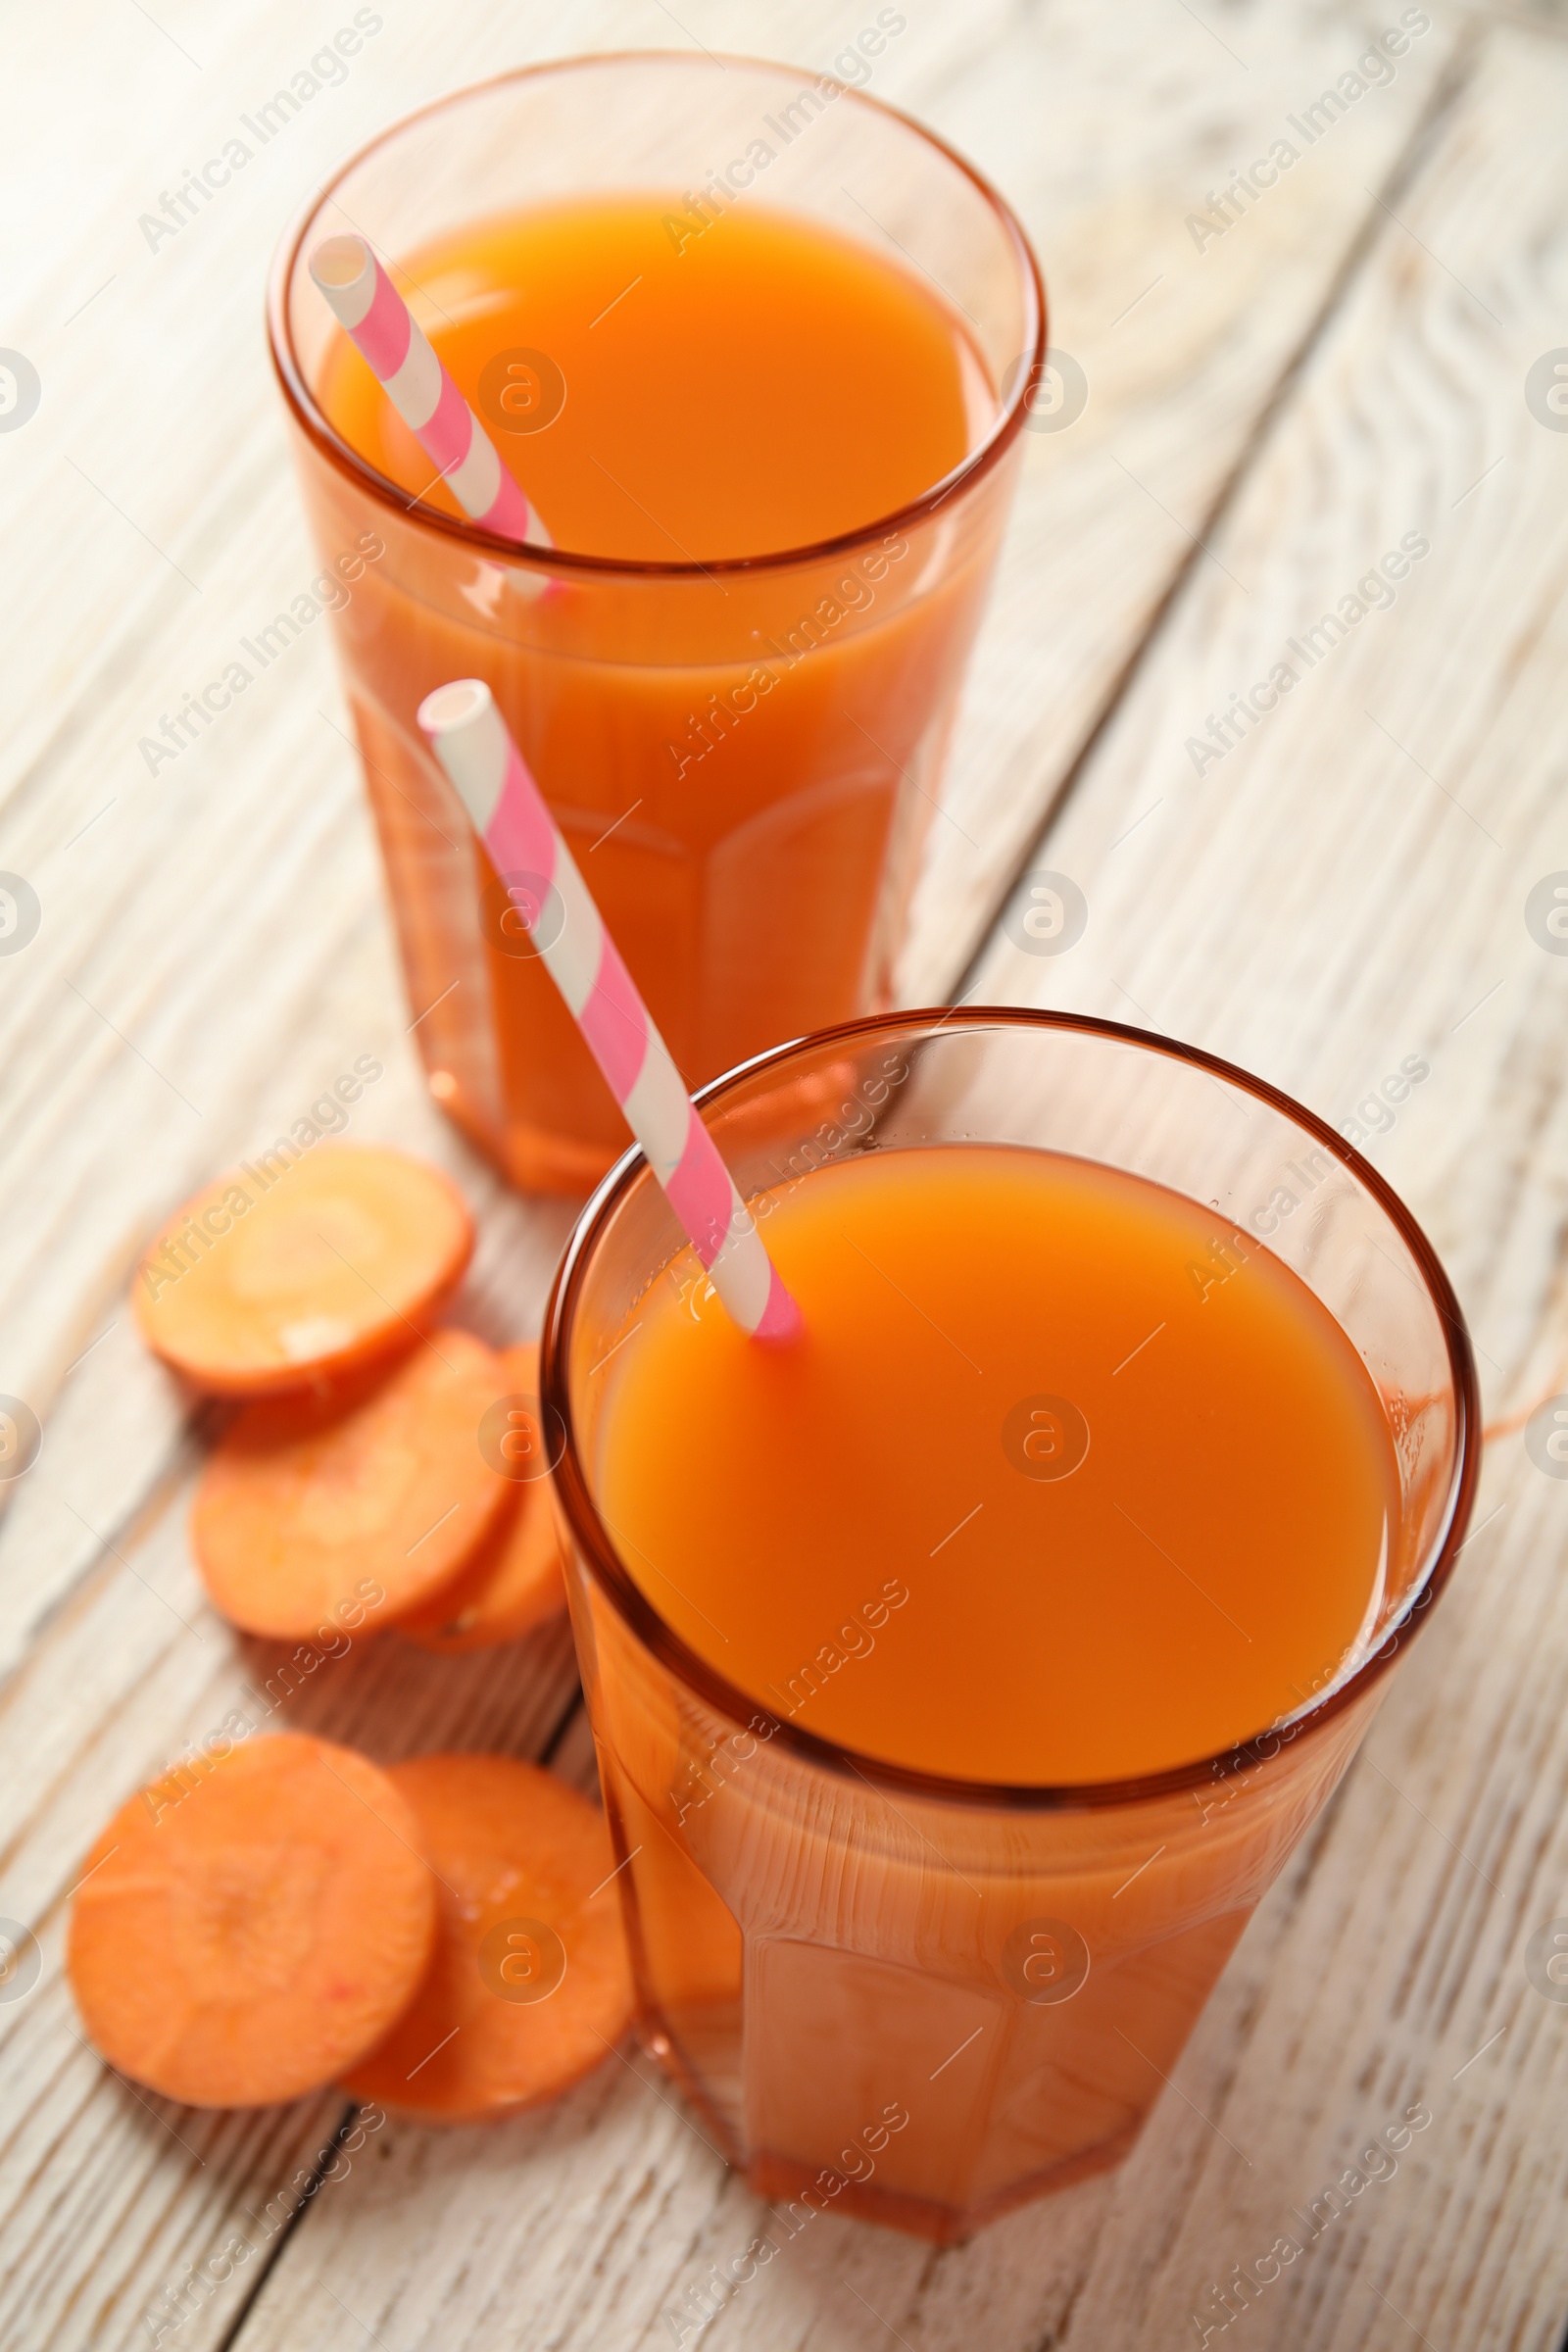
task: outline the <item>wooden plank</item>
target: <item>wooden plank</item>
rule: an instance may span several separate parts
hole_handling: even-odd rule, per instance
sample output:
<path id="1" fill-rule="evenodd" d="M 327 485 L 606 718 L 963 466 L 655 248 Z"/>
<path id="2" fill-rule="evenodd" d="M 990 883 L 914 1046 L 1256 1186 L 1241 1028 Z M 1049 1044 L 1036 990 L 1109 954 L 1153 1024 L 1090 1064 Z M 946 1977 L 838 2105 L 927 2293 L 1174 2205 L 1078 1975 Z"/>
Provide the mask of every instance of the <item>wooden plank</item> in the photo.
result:
<path id="1" fill-rule="evenodd" d="M 528 1327 L 564 1227 L 564 1213 L 508 1200 L 423 1103 L 324 644 L 309 637 L 210 740 L 149 777 L 136 738 L 315 570 L 291 496 L 254 313 L 265 253 L 297 190 L 378 120 L 550 37 L 494 10 L 388 23 L 381 46 L 169 246 L 149 253 L 135 216 L 322 39 L 304 6 L 228 12 L 158 11 L 195 66 L 134 13 L 108 33 L 84 10 L 12 42 L 40 72 L 90 43 L 102 78 L 57 84 L 94 176 L 56 208 L 57 237 L 16 234 L 12 335 L 36 353 L 48 396 L 28 427 L 0 444 L 0 500 L 22 597 L 1 752 L 8 868 L 37 875 L 46 917 L 35 945 L 0 970 L 15 1050 L 0 1072 L 0 1114 L 15 1145 L 0 1276 L 1 1386 L 39 1400 L 47 1451 L 0 1530 L 0 1657 L 18 1663 L 0 1710 L 0 1766 L 13 1798 L 0 1907 L 38 1926 L 46 1975 L 29 2000 L 0 2012 L 8 2315 L 50 2344 L 140 2342 L 187 2264 L 201 2264 L 313 2158 L 340 2112 L 330 2098 L 254 2122 L 150 2114 L 72 2041 L 57 1960 L 73 1866 L 112 1802 L 225 1713 L 240 1670 L 261 1668 L 200 1611 L 180 1532 L 190 1469 L 187 1405 L 136 1350 L 119 1302 L 137 1242 L 167 1201 L 292 1118 L 361 1050 L 386 1065 L 358 1132 L 395 1136 L 457 1169 L 485 1215 L 486 1244 L 467 1305 L 498 1336 Z M 1110 34 L 1080 0 L 1040 28 L 997 6 L 914 22 L 876 84 L 971 145 L 1021 201 L 1049 256 L 1071 220 L 1095 390 L 1081 425 L 1033 449 L 1014 571 L 993 616 L 1006 654 L 979 672 L 954 789 L 992 881 L 1031 831 L 1106 682 L 1118 674 L 1185 543 L 1103 461 L 1069 467 L 1068 445 L 1128 418 L 1124 460 L 1190 527 L 1233 459 L 1355 232 L 1355 170 L 1376 180 L 1407 132 L 1439 63 L 1439 32 L 1335 128 L 1314 194 L 1293 177 L 1203 258 L 1171 320 L 1161 285 L 1117 327 L 1103 320 L 1145 282 L 1129 272 L 1227 162 L 1363 47 L 1376 13 L 1340 5 L 1303 25 L 1273 0 L 1226 15 L 1248 70 L 1228 64 L 1202 23 L 1143 3 Z M 631 2340 L 750 2231 L 749 2207 L 659 2091 L 627 2087 L 618 2063 L 557 2115 L 493 2135 L 398 2133 L 309 2208 L 244 2335 L 259 2341 L 353 2340 L 334 2296 L 374 2317 L 388 2280 L 409 2298 L 378 2331 L 395 2344 L 506 2330 L 524 2278 L 563 2341 Z M 1019 2343 L 1078 2294 L 1100 2208 L 1083 2197 L 1019 2221 L 958 2259 L 859 2234 L 842 2260 L 870 2300 L 896 2318 L 929 2271 L 963 2324 Z M 338 1737 L 538 1745 L 569 1685 L 565 1659 L 506 1654 L 416 1692 L 391 1645 L 311 1690 L 312 1719 Z M 844 2235 L 833 2226 L 723 2325 L 797 2342 L 830 2289 L 835 2330 L 882 2336 L 836 2277 Z M 844 20 L 818 8 L 682 11 L 702 39 L 830 59 Z M 599 45 L 666 35 L 630 2 L 580 11 L 572 38 Z M 924 972 L 960 960 L 989 884 L 956 888 Z M 55 133 L 44 111 L 14 128 L 21 182 L 53 186 Z M 185 2320 L 180 2346 L 220 2342 L 250 2282 L 243 2272 Z M 1043 668 L 1023 659 L 1075 616 L 1093 573 L 1098 619 Z M 1123 362 L 1110 338 L 1151 317 L 1161 325 Z M 1187 423 L 1158 424 L 1179 381 Z M 1037 559 L 1051 594 L 1028 608 Z M 423 2276 L 410 2283 L 416 2212 Z"/>
<path id="2" fill-rule="evenodd" d="M 1003 106 L 977 73 L 945 102 L 940 124 L 985 156 L 1030 229 L 1049 282 L 1053 338 L 1083 369 L 1088 405 L 1062 429 L 1030 430 L 1016 514 L 960 710 L 951 772 L 899 977 L 903 1003 L 943 1002 L 1164 600 L 1190 563 L 1213 566 L 1198 545 L 1294 353 L 1307 339 L 1373 210 L 1371 197 L 1406 151 L 1453 37 L 1437 27 L 1412 36 L 1380 84 L 1354 71 L 1385 27 L 1400 36 L 1397 11 L 1371 9 L 1308 21 L 1243 10 L 1191 10 L 1179 34 L 1166 12 L 1041 12 L 1019 26 L 1012 99 Z M 1121 76 L 1145 43 L 1156 58 L 1170 111 L 1122 114 Z M 1234 193 L 1234 174 L 1260 162 L 1264 188 Z"/>
<path id="3" fill-rule="evenodd" d="M 1215 549 L 1245 587 L 1197 574 L 1044 854 L 1081 881 L 1092 914 L 1083 947 L 1055 960 L 999 948 L 982 992 L 1114 1009 L 1126 987 L 1160 1020 L 1250 1060 L 1342 1117 L 1409 1052 L 1432 1059 L 1378 1150 L 1434 1229 L 1464 1289 L 1502 1401 L 1524 1396 L 1562 1328 L 1562 967 L 1521 934 L 1526 882 L 1567 861 L 1548 715 L 1568 537 L 1559 518 L 1562 446 L 1523 411 L 1524 364 L 1550 344 L 1563 196 L 1556 125 L 1568 85 L 1568 51 L 1511 34 L 1497 38 L 1367 270 L 1283 413 Z M 1523 1978 L 1522 1941 L 1565 1903 L 1564 1740 L 1556 1698 L 1565 1640 L 1566 1490 L 1532 1467 L 1516 1439 L 1498 1441 L 1464 1573 L 1415 1651 L 1344 1792 L 1253 1924 L 1140 2149 L 1122 2173 L 1016 2217 L 950 2254 L 829 2221 L 742 2289 L 703 2340 L 757 2348 L 863 2343 L 1127 2346 L 1182 2339 L 1233 2264 L 1252 2264 L 1385 2125 L 1424 2100 L 1432 2124 L 1258 2298 L 1250 2335 L 1283 2347 L 1393 2347 L 1416 2329 L 1447 2347 L 1548 2344 L 1568 2294 L 1559 2231 L 1563 2045 L 1556 2011 Z M 762 2220 L 695 2147 L 676 2164 L 663 2116 L 648 2103 L 649 2178 L 710 2182 L 711 2202 L 694 2238 L 685 2204 L 651 2234 L 640 2173 L 614 2156 L 622 2224 L 609 2281 L 560 2278 L 560 2251 L 476 2180 L 467 2237 L 454 2199 L 429 2249 L 444 2267 L 483 2240 L 485 2316 L 565 2345 L 669 2341 L 688 2287 L 744 2247 Z M 427 2183 L 422 2150 L 395 2148 L 375 2188 L 313 2216 L 271 2277 L 243 2336 L 257 2352 L 333 2342 L 322 2285 L 397 2352 L 442 2340 L 429 2282 L 384 2267 Z M 1236 755 L 1183 786 L 1184 738 L 1225 685 L 1243 685 L 1409 528 L 1431 533 L 1426 569 Z M 1368 707 L 1509 847 L 1483 866 L 1468 819 L 1377 744 Z M 1510 976 L 1482 1048 L 1464 1016 L 1501 968 Z M 1186 796 L 1172 820 L 1116 842 L 1164 785 Z M 1508 481 L 1463 495 L 1500 449 Z M 1438 662 L 1463 617 L 1464 663 Z M 1495 326 L 1447 272 L 1474 286 Z"/>

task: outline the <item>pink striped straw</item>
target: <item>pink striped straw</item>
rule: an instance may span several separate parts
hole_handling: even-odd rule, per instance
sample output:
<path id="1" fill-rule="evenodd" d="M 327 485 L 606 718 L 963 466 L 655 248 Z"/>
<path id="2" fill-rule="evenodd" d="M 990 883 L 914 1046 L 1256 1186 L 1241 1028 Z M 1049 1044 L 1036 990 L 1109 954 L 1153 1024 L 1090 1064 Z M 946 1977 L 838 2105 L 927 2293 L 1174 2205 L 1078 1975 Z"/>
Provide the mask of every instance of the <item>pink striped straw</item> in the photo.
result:
<path id="1" fill-rule="evenodd" d="M 420 704 L 417 717 L 500 874 L 517 879 L 513 900 L 610 1088 L 731 1317 L 745 1330 L 764 1339 L 787 1338 L 802 1320 L 639 993 L 485 683 L 470 678 L 439 687 Z"/>
<path id="2" fill-rule="evenodd" d="M 317 244 L 308 262 L 312 278 L 467 514 L 502 537 L 551 548 L 553 539 L 363 236 L 339 234 Z"/>

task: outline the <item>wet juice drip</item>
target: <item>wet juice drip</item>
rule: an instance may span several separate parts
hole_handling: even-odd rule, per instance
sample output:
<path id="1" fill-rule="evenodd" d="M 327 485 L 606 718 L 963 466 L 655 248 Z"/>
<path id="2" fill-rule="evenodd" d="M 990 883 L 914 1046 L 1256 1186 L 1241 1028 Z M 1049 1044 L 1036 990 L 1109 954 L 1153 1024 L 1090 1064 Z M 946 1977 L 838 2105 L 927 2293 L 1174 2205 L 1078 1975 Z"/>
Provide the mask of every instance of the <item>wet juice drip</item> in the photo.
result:
<path id="1" fill-rule="evenodd" d="M 769 1713 L 862 1754 L 930 1773 L 1006 1784 L 1083 1783 L 1152 1774 L 1222 1751 L 1299 1709 L 1343 1669 L 1368 1617 L 1397 1505 L 1396 1464 L 1379 1396 L 1349 1340 L 1300 1280 L 1263 1248 L 1226 1274 L 1212 1254 L 1213 1213 L 1151 1182 L 1070 1157 L 1004 1147 L 947 1147 L 858 1157 L 819 1171 L 777 1199 L 761 1229 L 805 1318 L 807 1338 L 787 1350 L 750 1343 L 701 1290 L 662 1280 L 639 1304 L 599 1425 L 598 1492 L 629 1573 L 698 1655 Z"/>
<path id="2" fill-rule="evenodd" d="M 439 1097 L 523 1184 L 578 1190 L 624 1145 L 624 1124 L 489 869 L 455 825 L 412 720 L 419 694 L 456 675 L 487 677 L 687 1080 L 694 1085 L 775 1042 L 887 1003 L 890 967 L 937 794 L 951 703 L 976 622 L 1001 522 L 1001 491 L 817 560 L 763 571 L 568 575 L 564 594 L 529 603 L 455 543 L 404 543 L 366 569 L 342 622 L 351 695 L 384 853 L 421 1049 Z M 563 550 L 655 565 L 701 565 L 817 546 L 898 514 L 958 467 L 995 421 L 998 399 L 959 312 L 897 252 L 750 199 L 709 219 L 669 190 L 486 219 L 397 258 L 396 282 Z M 406 494 L 456 515 L 452 497 L 346 336 L 321 360 L 319 405 L 343 439 Z M 323 510 L 322 545 L 336 549 L 343 524 Z"/>

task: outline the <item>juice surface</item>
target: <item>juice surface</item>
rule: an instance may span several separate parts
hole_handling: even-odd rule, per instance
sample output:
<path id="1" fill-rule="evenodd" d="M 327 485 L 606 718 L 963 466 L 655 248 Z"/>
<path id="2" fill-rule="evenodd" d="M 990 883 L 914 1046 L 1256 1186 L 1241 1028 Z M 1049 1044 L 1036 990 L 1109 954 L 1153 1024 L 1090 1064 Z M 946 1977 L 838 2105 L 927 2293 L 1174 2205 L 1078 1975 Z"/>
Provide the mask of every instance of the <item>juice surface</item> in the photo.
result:
<path id="1" fill-rule="evenodd" d="M 858 528 L 911 502 L 962 461 L 970 445 L 969 416 L 989 424 L 995 401 L 956 313 L 899 261 L 748 200 L 710 221 L 671 192 L 569 203 L 482 221 L 405 256 L 396 277 L 418 321 L 547 522 L 557 545 L 577 552 L 671 564 L 749 556 L 815 543 Z M 365 363 L 343 337 L 321 387 L 321 406 L 344 439 L 402 487 L 457 514 L 458 508 Z M 487 365 L 520 353 L 515 375 L 483 380 Z M 500 418 L 547 416 L 539 430 L 507 431 Z"/>
<path id="2" fill-rule="evenodd" d="M 945 1147 L 853 1157 L 779 1194 L 761 1231 L 804 1313 L 807 1337 L 785 1349 L 746 1340 L 682 1261 L 639 1302 L 612 1367 L 599 1428 L 594 1489 L 628 1570 L 677 1634 L 764 1709 L 867 1755 L 950 1776 L 1017 1784 L 1075 1783 L 1153 1773 L 1215 1753 L 1294 1711 L 1343 1667 L 1374 1603 L 1397 1507 L 1396 1469 L 1386 1417 L 1360 1356 L 1301 1281 L 1260 1246 L 1227 1276 L 1209 1250 L 1222 1225 L 1210 1210 L 1144 1180 L 1070 1157 L 1007 1147 Z"/>

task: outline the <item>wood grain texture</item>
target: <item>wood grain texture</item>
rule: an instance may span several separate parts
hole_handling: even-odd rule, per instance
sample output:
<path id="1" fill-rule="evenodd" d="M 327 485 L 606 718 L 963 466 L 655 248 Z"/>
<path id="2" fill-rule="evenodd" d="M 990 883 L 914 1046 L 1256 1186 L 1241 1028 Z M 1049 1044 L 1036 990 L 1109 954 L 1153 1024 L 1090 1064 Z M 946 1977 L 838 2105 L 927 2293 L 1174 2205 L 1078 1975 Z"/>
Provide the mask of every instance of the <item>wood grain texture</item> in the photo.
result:
<path id="1" fill-rule="evenodd" d="M 35 881 L 45 921 L 25 954 L 2 960 L 0 1384 L 44 1416 L 46 1450 L 0 1524 L 0 1912 L 34 1926 L 45 1961 L 37 1991 L 0 2010 L 0 2343 L 267 2348 L 665 2344 L 687 2289 L 755 2235 L 758 2213 L 644 2059 L 628 2051 L 557 2110 L 487 2132 L 378 2132 L 281 2228 L 345 2112 L 332 2095 L 260 2118 L 199 2117 L 138 2098 L 83 2050 L 58 1970 L 67 1892 L 111 1806 L 277 1672 L 204 1610 L 182 1530 L 208 1420 L 136 1348 L 122 1302 L 135 1247 L 172 1199 L 285 1127 L 361 1052 L 384 1063 L 355 1132 L 400 1140 L 457 1172 L 484 1224 L 463 1312 L 495 1339 L 533 1329 L 567 1212 L 507 1197 L 424 1101 L 326 643 L 311 634 L 198 746 L 150 776 L 136 739 L 312 575 L 256 323 L 259 279 L 281 220 L 336 155 L 427 92 L 552 49 L 698 39 L 826 63 L 864 18 L 853 9 L 594 0 L 564 18 L 392 8 L 349 74 L 157 253 L 136 218 L 350 16 L 242 4 L 98 15 L 73 6 L 10 36 L 31 95 L 10 123 L 6 338 L 35 359 L 45 402 L 0 448 L 9 662 L 0 688 L 0 864 Z M 1092 398 L 1070 431 L 1033 436 L 1016 523 L 974 673 L 905 978 L 911 997 L 941 991 L 1067 777 L 1073 793 L 1037 858 L 1080 883 L 1092 920 L 1070 956 L 1025 957 L 1001 935 L 979 992 L 1144 1018 L 1243 1059 L 1342 1119 L 1408 1054 L 1432 1064 L 1371 1151 L 1429 1225 L 1472 1313 L 1494 1410 L 1568 1385 L 1563 1014 L 1568 972 L 1523 930 L 1525 890 L 1568 859 L 1553 691 L 1562 661 L 1567 445 L 1524 408 L 1524 369 L 1565 335 L 1564 46 L 1447 11 L 1249 215 L 1199 253 L 1184 216 L 1356 57 L 1393 6 L 1005 7 L 914 11 L 872 84 L 965 145 L 1025 212 Z M 1565 2015 L 1523 1981 L 1523 1939 L 1568 1907 L 1560 1709 L 1568 1487 L 1540 1477 L 1515 1437 L 1497 1442 L 1472 1552 L 1344 1790 L 1252 1927 L 1130 2165 L 947 2254 L 829 2219 L 739 2295 L 703 2340 L 756 2347 L 1130 2346 L 1197 2338 L 1190 2314 L 1406 2102 L 1427 2098 L 1434 2125 L 1248 2315 L 1250 2336 L 1295 2347 L 1549 2347 L 1568 2298 L 1559 2228 Z M 550 1750 L 574 1688 L 560 1633 L 477 1660 L 432 1661 L 387 1642 L 322 1667 L 275 1714 L 390 1755 L 445 1744 Z M 1240 747 L 1196 776 L 1185 739 L 1409 529 L 1433 552 Z M 255 2248 L 210 2294 L 179 2285 L 234 2237 Z M 580 1711 L 553 1749 L 556 1769 L 592 1784 Z"/>
<path id="2" fill-rule="evenodd" d="M 1047 275 L 1053 345 L 1070 352 L 1087 377 L 1087 407 L 1064 430 L 1029 430 L 1018 508 L 957 725 L 950 783 L 900 976 L 904 1003 L 944 1000 L 1006 880 L 1122 681 L 1130 653 L 1190 564 L 1214 565 L 1200 542 L 1270 401 L 1351 258 L 1380 185 L 1405 153 L 1455 38 L 1456 18 L 1439 13 L 1388 73 L 1315 135 L 1299 112 L 1333 91 L 1398 10 L 1376 5 L 1282 25 L 1265 10 L 1189 10 L 1179 34 L 1167 9 L 1029 13 L 1017 28 L 1010 98 L 978 72 L 947 103 L 956 135 L 988 157 L 1035 241 Z M 1278 179 L 1255 197 L 1232 198 L 1233 219 L 1214 234 L 1208 198 L 1258 158 Z M 1146 64 L 1159 90 L 1153 112 L 1125 113 L 1128 77 Z"/>

